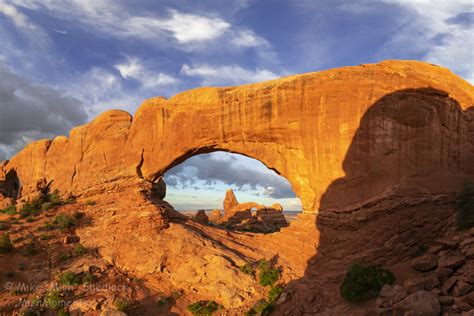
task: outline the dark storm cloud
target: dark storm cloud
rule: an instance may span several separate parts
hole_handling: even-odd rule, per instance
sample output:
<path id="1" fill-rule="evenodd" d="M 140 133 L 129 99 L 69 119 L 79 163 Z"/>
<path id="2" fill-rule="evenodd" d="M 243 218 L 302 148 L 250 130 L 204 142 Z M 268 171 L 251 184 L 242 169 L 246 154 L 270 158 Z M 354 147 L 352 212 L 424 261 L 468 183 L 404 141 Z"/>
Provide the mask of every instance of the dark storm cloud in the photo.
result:
<path id="1" fill-rule="evenodd" d="M 60 134 L 66 134 L 72 127 L 84 123 L 87 118 L 87 114 L 79 100 L 62 94 L 58 91 L 50 87 L 33 83 L 15 74 L 3 64 L 0 64 L 0 159 L 8 159 L 11 154 L 23 147 L 26 143 L 35 139 L 46 138 L 50 138 Z"/>
<path id="2" fill-rule="evenodd" d="M 446 20 L 447 23 L 450 24 L 459 25 L 468 28 L 472 27 L 474 23 L 474 12 L 462 12 L 457 15 Z"/>
<path id="3" fill-rule="evenodd" d="M 262 195 L 277 199 L 284 198 L 294 198 L 295 196 L 288 181 L 274 172 L 269 170 L 264 172 L 246 166 L 241 162 L 254 163 L 252 159 L 238 155 L 226 154 L 214 155 L 216 154 L 204 154 L 193 157 L 181 164 L 168 171 L 165 178 L 167 185 L 179 188 L 191 188 L 196 187 L 197 182 L 202 181 L 206 187 L 215 185 L 217 183 L 221 182 L 230 187 L 241 190 L 261 190 Z"/>

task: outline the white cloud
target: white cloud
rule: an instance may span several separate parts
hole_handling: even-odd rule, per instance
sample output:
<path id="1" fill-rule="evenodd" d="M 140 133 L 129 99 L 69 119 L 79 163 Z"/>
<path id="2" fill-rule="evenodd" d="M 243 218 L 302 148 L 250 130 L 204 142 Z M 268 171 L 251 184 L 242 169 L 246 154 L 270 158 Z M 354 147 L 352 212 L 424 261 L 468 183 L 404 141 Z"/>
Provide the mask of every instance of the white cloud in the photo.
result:
<path id="1" fill-rule="evenodd" d="M 28 17 L 24 14 L 19 11 L 14 5 L 8 3 L 4 0 L 0 0 L 0 13 L 11 19 L 11 20 L 18 29 L 22 31 L 24 35 L 30 37 L 30 45 L 38 47 L 46 47 L 50 42 L 48 35 L 40 28 L 30 21 Z"/>
<path id="2" fill-rule="evenodd" d="M 406 8 L 415 14 L 407 18 L 405 27 L 395 34 L 391 41 L 385 45 L 385 51 L 405 49 L 412 53 L 425 53 L 425 60 L 448 68 L 468 80 L 474 83 L 474 38 L 471 27 L 462 24 L 452 23 L 460 14 L 467 13 L 474 14 L 474 6 L 471 0 L 444 1 L 434 0 L 402 1 L 386 0 L 386 2 L 396 4 Z"/>
<path id="3" fill-rule="evenodd" d="M 231 40 L 232 43 L 237 46 L 242 47 L 252 47 L 269 46 L 269 42 L 264 39 L 256 35 L 253 31 L 247 30 L 243 31 L 241 31 L 237 32 L 233 38 Z"/>
<path id="4" fill-rule="evenodd" d="M 223 34 L 231 25 L 225 21 L 219 18 L 210 18 L 202 16 L 190 14 L 185 14 L 172 10 L 171 13 L 171 18 L 162 22 L 162 28 L 166 29 L 172 32 L 175 38 L 181 43 L 186 43 L 191 41 L 208 40 L 216 38 Z"/>
<path id="5" fill-rule="evenodd" d="M 192 77 L 197 77 L 202 79 L 202 84 L 207 85 L 220 85 L 237 84 L 257 82 L 273 79 L 278 77 L 278 75 L 267 69 L 263 69 L 249 70 L 236 65 L 210 66 L 206 64 L 190 66 L 186 64 L 184 64 L 181 69 L 181 74 Z"/>
<path id="6" fill-rule="evenodd" d="M 120 73 L 124 79 L 134 79 L 140 82 L 144 87 L 149 88 L 160 86 L 170 85 L 178 83 L 177 79 L 167 74 L 163 73 L 155 73 L 147 68 L 139 58 L 133 57 L 128 57 L 125 61 L 121 63 L 114 66 Z"/>
<path id="7" fill-rule="evenodd" d="M 269 43 L 250 30 L 243 30 L 239 28 L 232 27 L 231 23 L 214 14 L 185 13 L 177 10 L 165 10 L 166 15 L 150 15 L 130 14 L 128 8 L 115 1 L 107 0 L 71 0 L 67 1 L 49 0 L 0 0 L 1 1 L 9 1 L 8 10 L 15 13 L 18 25 L 23 25 L 28 22 L 29 27 L 38 28 L 15 8 L 22 7 L 32 10 L 47 10 L 46 12 L 56 18 L 61 18 L 65 20 L 79 22 L 85 26 L 93 28 L 95 32 L 99 32 L 108 36 L 139 39 L 145 40 L 161 46 L 175 46 L 187 50 L 208 50 L 219 49 L 229 44 L 238 48 L 249 48 L 268 47 Z M 217 39 L 221 41 L 218 45 L 203 45 L 208 42 Z"/>

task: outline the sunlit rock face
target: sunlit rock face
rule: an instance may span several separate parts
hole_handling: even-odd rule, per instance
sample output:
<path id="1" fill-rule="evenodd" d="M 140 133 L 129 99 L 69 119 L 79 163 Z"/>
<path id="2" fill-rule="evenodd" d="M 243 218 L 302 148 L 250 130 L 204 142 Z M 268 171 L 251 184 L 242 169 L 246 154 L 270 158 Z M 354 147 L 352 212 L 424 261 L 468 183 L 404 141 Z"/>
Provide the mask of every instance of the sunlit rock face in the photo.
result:
<path id="1" fill-rule="evenodd" d="M 73 129 L 69 136 L 34 142 L 1 167 L 0 177 L 14 169 L 21 185 L 19 198 L 26 198 L 34 191 L 37 180 L 43 178 L 51 182 L 51 188 L 81 196 L 121 190 L 131 183 L 141 182 L 145 186 L 152 186 L 165 171 L 194 155 L 219 150 L 238 153 L 257 159 L 289 180 L 295 193 L 301 198 L 305 213 L 317 213 L 320 208 L 338 210 L 357 207 L 372 200 L 400 192 L 442 193 L 457 190 L 463 181 L 474 178 L 474 134 L 473 111 L 468 109 L 474 102 L 474 87 L 444 68 L 425 63 L 410 61 L 386 61 L 376 64 L 348 67 L 288 77 L 256 84 L 222 88 L 200 88 L 181 93 L 167 100 L 161 97 L 146 100 L 133 117 L 124 111 L 107 111 L 85 125 Z"/>

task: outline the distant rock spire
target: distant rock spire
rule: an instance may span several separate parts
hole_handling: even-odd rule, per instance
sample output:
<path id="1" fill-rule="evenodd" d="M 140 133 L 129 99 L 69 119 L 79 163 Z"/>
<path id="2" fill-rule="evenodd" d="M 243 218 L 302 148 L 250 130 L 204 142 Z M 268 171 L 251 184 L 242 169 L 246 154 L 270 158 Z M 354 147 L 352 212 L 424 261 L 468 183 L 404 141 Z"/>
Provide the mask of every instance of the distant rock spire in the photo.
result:
<path id="1" fill-rule="evenodd" d="M 232 209 L 239 204 L 232 189 L 230 189 L 226 191 L 226 193 L 225 198 L 223 203 L 224 213 L 226 213 Z"/>

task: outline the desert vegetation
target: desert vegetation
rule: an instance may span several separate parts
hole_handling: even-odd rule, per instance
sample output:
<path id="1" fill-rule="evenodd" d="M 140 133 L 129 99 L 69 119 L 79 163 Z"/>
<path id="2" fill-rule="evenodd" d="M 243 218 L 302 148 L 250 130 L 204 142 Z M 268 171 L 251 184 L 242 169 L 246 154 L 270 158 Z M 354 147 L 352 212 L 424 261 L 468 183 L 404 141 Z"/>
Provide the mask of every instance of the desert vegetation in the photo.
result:
<path id="1" fill-rule="evenodd" d="M 351 302 L 360 302 L 377 296 L 384 285 L 387 284 L 391 285 L 395 282 L 395 278 L 392 272 L 383 268 L 375 266 L 366 266 L 356 263 L 350 266 L 340 287 L 340 293 L 343 298 Z"/>

